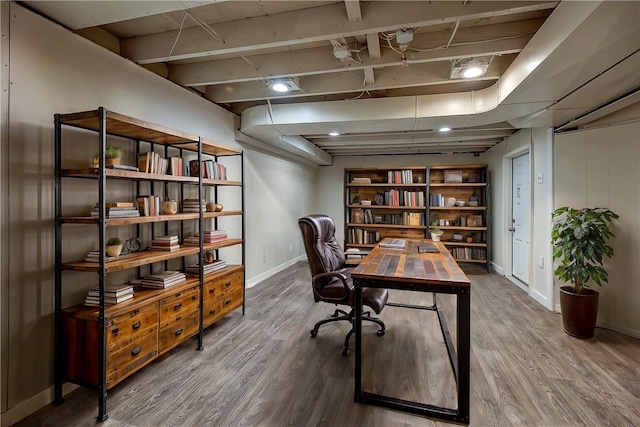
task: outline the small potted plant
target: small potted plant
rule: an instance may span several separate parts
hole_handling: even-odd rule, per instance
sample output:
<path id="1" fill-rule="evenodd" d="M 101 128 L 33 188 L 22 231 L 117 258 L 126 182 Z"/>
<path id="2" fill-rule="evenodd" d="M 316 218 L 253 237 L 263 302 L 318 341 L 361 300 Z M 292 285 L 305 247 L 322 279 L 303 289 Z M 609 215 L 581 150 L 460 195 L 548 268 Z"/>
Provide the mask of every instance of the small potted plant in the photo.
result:
<path id="1" fill-rule="evenodd" d="M 120 255 L 122 251 L 123 247 L 123 244 L 121 240 L 117 237 L 112 237 L 107 240 L 105 248 L 107 255 L 112 257 L 116 257 Z"/>
<path id="2" fill-rule="evenodd" d="M 432 240 L 435 241 L 440 241 L 442 236 L 443 232 L 441 229 L 435 228 L 430 230 Z"/>
<path id="3" fill-rule="evenodd" d="M 107 144 L 105 148 L 105 159 L 106 165 L 119 165 L 122 157 L 122 148 L 111 144 Z M 100 155 L 97 151 L 93 156 L 92 161 L 94 167 L 98 167 L 100 162 Z"/>
<path id="4" fill-rule="evenodd" d="M 607 272 L 603 267 L 604 258 L 611 258 L 614 253 L 613 248 L 606 241 L 614 235 L 610 228 L 611 221 L 620 217 L 608 209 L 594 208 L 573 209 L 566 206 L 555 210 L 552 214 L 553 225 L 552 236 L 553 260 L 560 262 L 554 273 L 559 279 L 569 284 L 560 288 L 560 302 L 564 332 L 578 338 L 591 338 L 594 334 L 597 315 L 599 292 L 586 286 L 591 280 L 600 286 L 609 280 Z"/>

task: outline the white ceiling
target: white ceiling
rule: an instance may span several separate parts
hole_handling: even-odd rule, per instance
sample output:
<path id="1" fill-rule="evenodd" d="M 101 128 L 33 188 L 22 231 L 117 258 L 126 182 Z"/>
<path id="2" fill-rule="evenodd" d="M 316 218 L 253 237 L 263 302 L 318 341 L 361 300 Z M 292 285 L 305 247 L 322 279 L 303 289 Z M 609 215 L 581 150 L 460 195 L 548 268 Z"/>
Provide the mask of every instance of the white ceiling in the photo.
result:
<path id="1" fill-rule="evenodd" d="M 270 144 L 319 164 L 331 164 L 331 156 L 396 153 L 483 152 L 522 127 L 561 126 L 606 104 L 609 111 L 638 100 L 635 92 L 640 86 L 640 2 L 599 1 L 368 1 L 30 1 L 18 2 L 119 54 L 241 116 L 240 129 L 255 144 Z M 454 61 L 478 57 L 491 61 L 485 76 L 469 80 L 450 77 Z M 301 89 L 282 95 L 269 90 L 267 82 L 278 77 L 294 77 Z M 413 38 L 407 45 L 398 45 L 395 35 L 399 29 Z M 346 59 L 337 59 L 333 49 L 348 52 Z M 436 130 L 445 124 L 454 130 L 446 134 Z M 336 137 L 327 136 L 331 130 L 342 133 Z M 613 102 L 627 94 L 623 102 Z"/>

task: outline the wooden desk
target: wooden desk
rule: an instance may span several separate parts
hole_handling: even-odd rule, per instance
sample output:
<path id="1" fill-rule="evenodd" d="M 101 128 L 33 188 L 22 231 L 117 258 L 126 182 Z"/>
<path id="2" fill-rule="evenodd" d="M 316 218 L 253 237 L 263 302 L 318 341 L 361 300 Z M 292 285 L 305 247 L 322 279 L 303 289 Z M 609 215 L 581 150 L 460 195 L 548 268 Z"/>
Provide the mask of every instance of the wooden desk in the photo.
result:
<path id="1" fill-rule="evenodd" d="M 401 239 L 406 241 L 404 249 L 386 249 L 376 246 L 351 273 L 355 289 L 355 334 L 356 338 L 355 367 L 355 401 L 413 413 L 463 424 L 469 424 L 470 364 L 470 282 L 442 243 L 421 239 Z M 436 311 L 456 380 L 458 405 L 455 409 L 404 400 L 362 391 L 362 287 L 383 288 L 434 293 L 434 304 L 428 307 L 403 305 L 390 303 L 386 305 L 425 309 Z M 436 293 L 456 294 L 456 303 L 457 351 L 453 344 L 444 315 L 436 300 Z M 438 249 L 439 253 L 418 253 L 418 247 L 426 244 L 432 244 Z M 384 239 L 380 244 L 389 243 L 393 239 Z M 391 332 L 401 334 L 402 328 Z"/>

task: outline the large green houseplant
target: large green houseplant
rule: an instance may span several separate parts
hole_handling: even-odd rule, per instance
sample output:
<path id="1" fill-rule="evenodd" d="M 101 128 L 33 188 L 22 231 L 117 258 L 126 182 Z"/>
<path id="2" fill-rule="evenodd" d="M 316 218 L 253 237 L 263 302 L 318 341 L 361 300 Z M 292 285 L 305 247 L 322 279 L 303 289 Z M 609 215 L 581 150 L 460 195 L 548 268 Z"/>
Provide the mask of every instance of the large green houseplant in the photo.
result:
<path id="1" fill-rule="evenodd" d="M 586 208 L 578 209 L 563 207 L 555 210 L 552 214 L 553 225 L 552 234 L 553 260 L 560 263 L 554 271 L 555 276 L 569 285 L 560 287 L 560 301 L 564 330 L 570 335 L 580 338 L 589 338 L 593 336 L 595 328 L 599 293 L 587 286 L 592 281 L 600 286 L 608 280 L 608 275 L 603 266 L 604 259 L 613 257 L 614 249 L 606 242 L 614 235 L 610 228 L 611 222 L 619 216 L 607 208 Z"/>

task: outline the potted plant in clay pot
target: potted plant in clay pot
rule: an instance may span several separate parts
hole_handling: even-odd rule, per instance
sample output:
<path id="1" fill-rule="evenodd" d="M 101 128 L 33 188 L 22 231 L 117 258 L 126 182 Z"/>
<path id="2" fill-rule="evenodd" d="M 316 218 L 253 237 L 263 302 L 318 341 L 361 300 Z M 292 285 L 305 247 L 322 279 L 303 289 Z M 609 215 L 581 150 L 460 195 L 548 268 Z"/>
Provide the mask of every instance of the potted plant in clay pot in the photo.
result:
<path id="1" fill-rule="evenodd" d="M 108 144 L 105 148 L 105 161 L 106 165 L 119 165 L 122 157 L 122 148 L 111 144 Z M 92 158 L 92 162 L 94 167 L 98 167 L 100 160 L 100 155 L 96 151 Z"/>
<path id="2" fill-rule="evenodd" d="M 440 241 L 441 239 L 441 237 L 444 232 L 440 229 L 435 228 L 430 230 L 432 240 L 435 241 Z"/>
<path id="3" fill-rule="evenodd" d="M 121 253 L 123 248 L 123 244 L 121 240 L 117 237 L 112 237 L 107 240 L 105 247 L 106 255 L 113 257 L 118 257 Z"/>
<path id="4" fill-rule="evenodd" d="M 613 248 L 606 242 L 614 235 L 610 228 L 612 220 L 619 217 L 609 209 L 595 208 L 572 209 L 566 206 L 555 210 L 552 214 L 553 225 L 552 236 L 553 260 L 561 262 L 554 271 L 556 277 L 568 284 L 560 288 L 560 301 L 564 332 L 578 338 L 591 338 L 594 334 L 597 315 L 599 292 L 586 286 L 592 281 L 600 286 L 609 280 L 607 272 L 603 267 L 603 259 L 612 257 L 614 253 Z"/>

